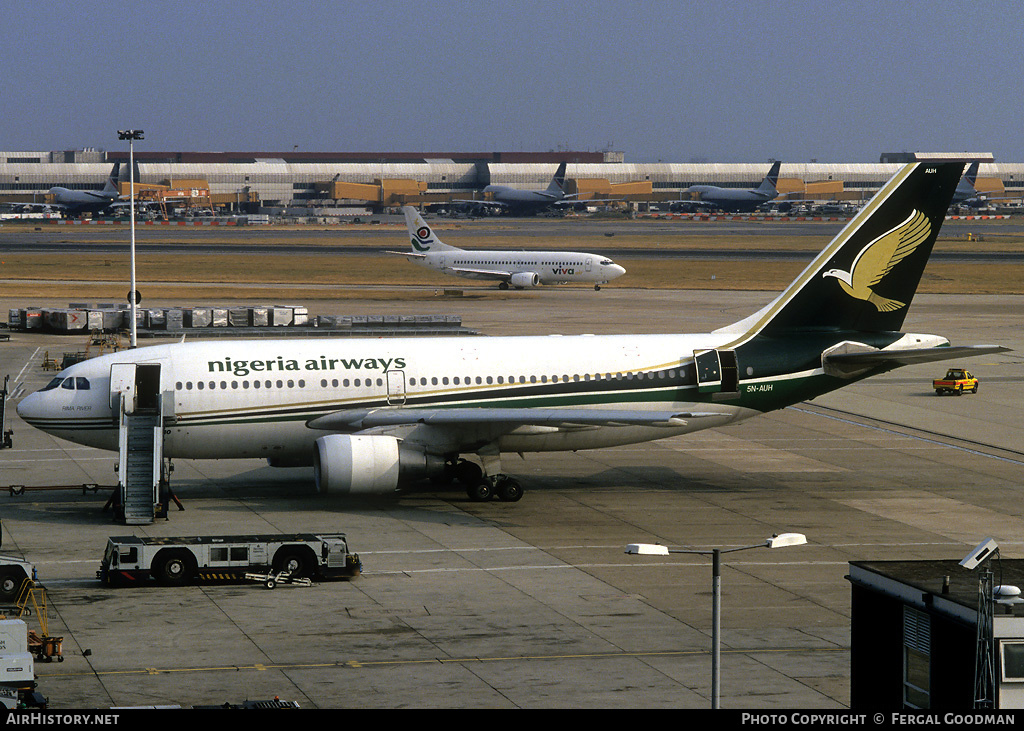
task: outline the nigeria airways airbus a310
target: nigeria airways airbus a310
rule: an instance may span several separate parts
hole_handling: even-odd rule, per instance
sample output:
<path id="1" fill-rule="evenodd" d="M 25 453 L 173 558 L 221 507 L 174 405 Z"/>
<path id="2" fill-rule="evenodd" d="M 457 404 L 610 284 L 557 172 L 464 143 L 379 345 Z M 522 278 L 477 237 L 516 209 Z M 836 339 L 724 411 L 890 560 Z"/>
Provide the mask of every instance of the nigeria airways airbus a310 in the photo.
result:
<path id="1" fill-rule="evenodd" d="M 393 493 L 417 478 L 452 476 L 463 482 L 471 499 L 519 500 L 523 487 L 501 467 L 502 454 L 598 448 L 653 440 L 726 425 L 800 402 L 899 366 L 1006 350 L 997 346 L 953 346 L 942 336 L 901 332 L 901 327 L 965 164 L 948 162 L 911 163 L 896 174 L 781 294 L 757 313 L 726 327 L 704 334 L 487 337 L 183 342 L 109 354 L 73 365 L 18 405 L 18 412 L 27 423 L 66 440 L 111 450 L 118 449 L 117 415 L 111 405 L 112 375 L 130 364 L 148 367 L 148 382 L 164 405 L 164 455 L 169 458 L 268 458 L 272 465 L 310 465 L 319 490 L 346 493 Z"/>

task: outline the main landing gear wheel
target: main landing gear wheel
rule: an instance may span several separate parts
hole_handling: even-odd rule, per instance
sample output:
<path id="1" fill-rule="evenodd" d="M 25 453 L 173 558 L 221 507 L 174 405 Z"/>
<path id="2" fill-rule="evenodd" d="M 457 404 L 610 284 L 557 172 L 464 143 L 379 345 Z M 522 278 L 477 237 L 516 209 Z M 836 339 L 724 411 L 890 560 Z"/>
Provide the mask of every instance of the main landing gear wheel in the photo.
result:
<path id="1" fill-rule="evenodd" d="M 493 495 L 493 490 L 489 480 L 484 479 L 473 485 L 467 488 L 467 494 L 470 500 L 474 502 L 485 502 L 490 500 Z"/>
<path id="2" fill-rule="evenodd" d="M 499 500 L 507 502 L 515 502 L 521 499 L 523 495 L 523 489 L 520 483 L 513 478 L 506 476 L 499 476 L 496 485 L 496 490 Z"/>
<path id="3" fill-rule="evenodd" d="M 467 488 L 467 494 L 472 502 L 485 502 L 496 496 L 500 500 L 504 502 L 516 502 L 522 498 L 524 491 L 521 485 L 516 479 L 503 475 L 498 475 L 492 478 L 484 478 Z"/>

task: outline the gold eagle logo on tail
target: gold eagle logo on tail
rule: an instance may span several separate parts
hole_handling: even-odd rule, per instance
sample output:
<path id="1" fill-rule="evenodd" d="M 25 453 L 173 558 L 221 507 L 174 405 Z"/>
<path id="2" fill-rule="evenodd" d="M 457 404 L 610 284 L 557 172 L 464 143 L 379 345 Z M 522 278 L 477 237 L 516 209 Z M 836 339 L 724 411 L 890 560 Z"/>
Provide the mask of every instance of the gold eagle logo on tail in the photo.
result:
<path id="1" fill-rule="evenodd" d="M 831 269 L 823 273 L 823 277 L 833 277 L 838 280 L 843 290 L 852 297 L 870 302 L 881 312 L 891 312 L 906 306 L 903 302 L 878 295 L 873 288 L 890 272 L 893 267 L 908 256 L 929 237 L 931 227 L 929 219 L 920 211 L 914 210 L 905 221 L 867 244 L 857 255 L 849 271 Z"/>

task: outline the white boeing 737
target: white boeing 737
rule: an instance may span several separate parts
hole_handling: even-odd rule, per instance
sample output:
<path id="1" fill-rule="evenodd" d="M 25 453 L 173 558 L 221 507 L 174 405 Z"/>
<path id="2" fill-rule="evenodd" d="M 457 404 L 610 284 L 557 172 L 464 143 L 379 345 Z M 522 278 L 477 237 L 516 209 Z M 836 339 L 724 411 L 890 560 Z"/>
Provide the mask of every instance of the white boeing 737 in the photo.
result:
<path id="1" fill-rule="evenodd" d="M 499 288 L 506 289 L 510 286 L 519 289 L 548 285 L 572 283 L 592 283 L 595 289 L 625 273 L 625 269 L 604 256 L 578 252 L 562 252 L 487 250 L 470 251 L 448 245 L 441 241 L 414 207 L 406 206 L 403 210 L 411 242 L 412 252 L 387 252 L 405 256 L 411 261 L 447 274 L 479 280 L 497 281 Z"/>
<path id="2" fill-rule="evenodd" d="M 45 388 L 21 400 L 16 410 L 27 423 L 69 441 L 109 450 L 118 450 L 120 407 L 162 409 L 164 455 L 168 458 L 266 458 L 276 466 L 310 465 L 319 491 L 391 494 L 415 478 L 459 478 L 472 500 L 519 500 L 523 487 L 501 469 L 501 454 L 588 449 L 649 441 L 726 425 L 810 399 L 871 376 L 905 365 L 1004 351 L 1000 346 L 951 346 L 947 338 L 900 331 L 965 163 L 959 162 L 912 163 L 897 173 L 779 296 L 752 316 L 707 334 L 687 334 L 199 341 L 174 343 L 107 354 L 65 368 Z"/>

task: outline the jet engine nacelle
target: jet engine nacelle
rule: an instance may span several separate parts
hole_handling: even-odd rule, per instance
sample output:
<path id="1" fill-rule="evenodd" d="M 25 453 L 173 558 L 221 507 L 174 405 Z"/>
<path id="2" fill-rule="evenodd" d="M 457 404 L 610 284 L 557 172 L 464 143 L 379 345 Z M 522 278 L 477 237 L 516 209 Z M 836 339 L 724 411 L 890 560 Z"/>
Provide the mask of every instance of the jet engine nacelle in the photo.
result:
<path id="1" fill-rule="evenodd" d="M 343 435 L 333 434 L 316 439 L 314 455 L 314 474 L 318 492 L 332 492 L 346 494 L 380 494 L 395 492 L 402 481 L 424 477 L 442 472 L 445 466 L 443 458 L 428 454 L 424 450 L 405 447 L 397 437 L 373 435 Z"/>
<path id="2" fill-rule="evenodd" d="M 511 275 L 510 280 L 511 286 L 518 288 L 529 288 L 539 286 L 539 275 L 535 272 L 519 272 Z"/>

